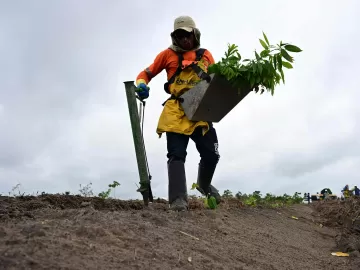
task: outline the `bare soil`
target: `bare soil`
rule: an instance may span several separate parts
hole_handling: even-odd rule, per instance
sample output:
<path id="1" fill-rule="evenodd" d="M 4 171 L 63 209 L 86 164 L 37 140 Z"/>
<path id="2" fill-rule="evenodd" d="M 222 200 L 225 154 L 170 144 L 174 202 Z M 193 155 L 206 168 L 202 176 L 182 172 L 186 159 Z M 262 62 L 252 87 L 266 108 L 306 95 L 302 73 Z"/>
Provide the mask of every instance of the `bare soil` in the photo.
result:
<path id="1" fill-rule="evenodd" d="M 350 253 L 354 256 L 360 257 L 360 197 L 354 197 L 344 201 L 336 201 L 320 202 L 314 205 L 314 207 L 318 213 L 318 216 L 322 219 L 322 223 L 326 226 L 333 228 L 336 228 L 339 232 L 336 237 L 336 241 L 339 251 L 344 252 Z M 360 268 L 360 261 L 358 267 Z"/>
<path id="2" fill-rule="evenodd" d="M 349 211 L 350 204 L 342 204 L 338 202 L 322 203 L 311 205 L 297 205 L 279 209 L 254 208 L 244 207 L 238 200 L 227 200 L 216 210 L 204 209 L 202 202 L 195 199 L 190 201 L 191 211 L 183 213 L 178 213 L 169 211 L 165 200 L 158 200 L 145 210 L 142 201 L 103 200 L 99 198 L 88 198 L 79 196 L 46 194 L 38 197 L 28 196 L 14 198 L 0 197 L 0 269 L 252 269 L 359 269 L 359 248 L 356 243 L 358 225 L 348 224 L 347 214 L 339 215 L 340 210 Z M 342 250 L 352 253 L 350 257 L 332 257 L 331 252 Z M 352 211 L 359 209 L 354 202 Z"/>

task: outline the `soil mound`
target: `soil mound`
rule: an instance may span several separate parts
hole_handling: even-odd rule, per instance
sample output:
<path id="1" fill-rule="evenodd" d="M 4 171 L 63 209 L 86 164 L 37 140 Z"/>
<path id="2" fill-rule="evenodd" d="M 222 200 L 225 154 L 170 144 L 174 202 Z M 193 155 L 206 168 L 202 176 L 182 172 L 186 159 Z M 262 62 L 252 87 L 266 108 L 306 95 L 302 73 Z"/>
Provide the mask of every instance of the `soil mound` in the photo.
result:
<path id="1" fill-rule="evenodd" d="M 0 269 L 252 269 L 357 269 L 354 258 L 332 256 L 330 252 L 339 251 L 335 240 L 337 229 L 329 228 L 326 222 L 327 209 L 325 203 L 316 206 L 300 205 L 274 209 L 246 207 L 238 200 L 226 200 L 215 210 L 205 209 L 202 201 L 198 199 L 190 199 L 190 211 L 183 213 L 169 212 L 166 200 L 157 200 L 148 208 L 144 208 L 142 201 L 127 201 L 67 195 L 57 195 L 46 194 L 39 196 L 27 196 L 14 198 L 0 197 Z"/>
<path id="2" fill-rule="evenodd" d="M 360 257 L 360 197 L 353 197 L 343 201 L 339 200 L 333 201 L 321 201 L 315 204 L 314 203 L 314 208 L 318 211 L 324 225 L 332 228 L 336 228 L 339 232 L 336 238 L 336 242 L 338 247 L 340 251 L 350 253 L 354 256 Z M 359 263 L 359 269 L 360 267 L 360 261 Z"/>

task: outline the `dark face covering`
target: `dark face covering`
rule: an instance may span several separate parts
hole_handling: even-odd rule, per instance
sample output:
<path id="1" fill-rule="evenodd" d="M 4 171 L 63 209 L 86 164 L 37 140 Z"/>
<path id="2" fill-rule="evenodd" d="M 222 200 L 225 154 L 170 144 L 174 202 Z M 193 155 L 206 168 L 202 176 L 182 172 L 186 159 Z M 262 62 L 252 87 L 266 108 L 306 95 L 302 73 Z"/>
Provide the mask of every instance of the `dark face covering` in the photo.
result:
<path id="1" fill-rule="evenodd" d="M 182 49 L 189 50 L 193 49 L 194 45 L 194 41 L 195 39 L 194 34 L 193 32 L 189 32 L 180 29 L 174 32 L 174 36 L 176 39 L 178 43 L 178 44 Z"/>
<path id="2" fill-rule="evenodd" d="M 201 34 L 199 30 L 200 29 L 194 28 L 192 32 L 188 32 L 182 29 L 179 29 L 171 33 L 172 44 L 168 47 L 171 49 L 177 52 L 184 52 L 198 49 L 200 46 L 200 38 Z"/>

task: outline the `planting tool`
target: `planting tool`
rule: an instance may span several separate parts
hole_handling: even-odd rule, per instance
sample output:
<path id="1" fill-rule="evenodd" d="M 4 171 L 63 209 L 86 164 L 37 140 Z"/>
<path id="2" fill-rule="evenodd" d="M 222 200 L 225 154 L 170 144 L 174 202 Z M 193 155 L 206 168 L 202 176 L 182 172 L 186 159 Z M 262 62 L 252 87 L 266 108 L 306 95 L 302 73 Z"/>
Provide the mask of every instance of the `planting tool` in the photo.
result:
<path id="1" fill-rule="evenodd" d="M 137 162 L 140 181 L 140 187 L 136 190 L 142 194 L 144 203 L 147 206 L 149 202 L 153 202 L 153 197 L 151 187 L 151 176 L 148 164 L 143 134 L 143 127 L 145 111 L 145 101 L 139 98 L 136 94 L 136 87 L 133 80 L 124 82 L 125 86 L 127 100 L 130 119 L 132 131 L 135 150 Z M 137 100 L 141 101 L 140 102 L 140 107 L 138 108 Z"/>

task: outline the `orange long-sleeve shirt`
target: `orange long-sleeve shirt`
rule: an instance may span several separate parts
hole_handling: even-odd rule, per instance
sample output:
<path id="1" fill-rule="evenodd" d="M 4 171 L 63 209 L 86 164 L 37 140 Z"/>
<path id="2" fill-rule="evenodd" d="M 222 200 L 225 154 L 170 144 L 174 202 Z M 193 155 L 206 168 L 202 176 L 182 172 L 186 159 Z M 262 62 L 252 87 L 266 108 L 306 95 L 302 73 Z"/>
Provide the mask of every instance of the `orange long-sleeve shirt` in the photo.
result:
<path id="1" fill-rule="evenodd" d="M 176 71 L 178 67 L 178 57 L 176 53 L 172 50 L 168 48 L 159 53 L 156 57 L 152 64 L 145 69 L 139 73 L 136 79 L 136 84 L 142 83 L 149 84 L 152 78 L 156 76 L 165 69 L 167 73 L 167 79 L 169 80 Z M 214 59 L 211 53 L 206 49 L 202 58 L 209 63 L 205 65 L 208 66 L 215 63 Z M 194 61 L 196 57 L 195 51 L 191 51 L 183 53 L 183 60 Z"/>

